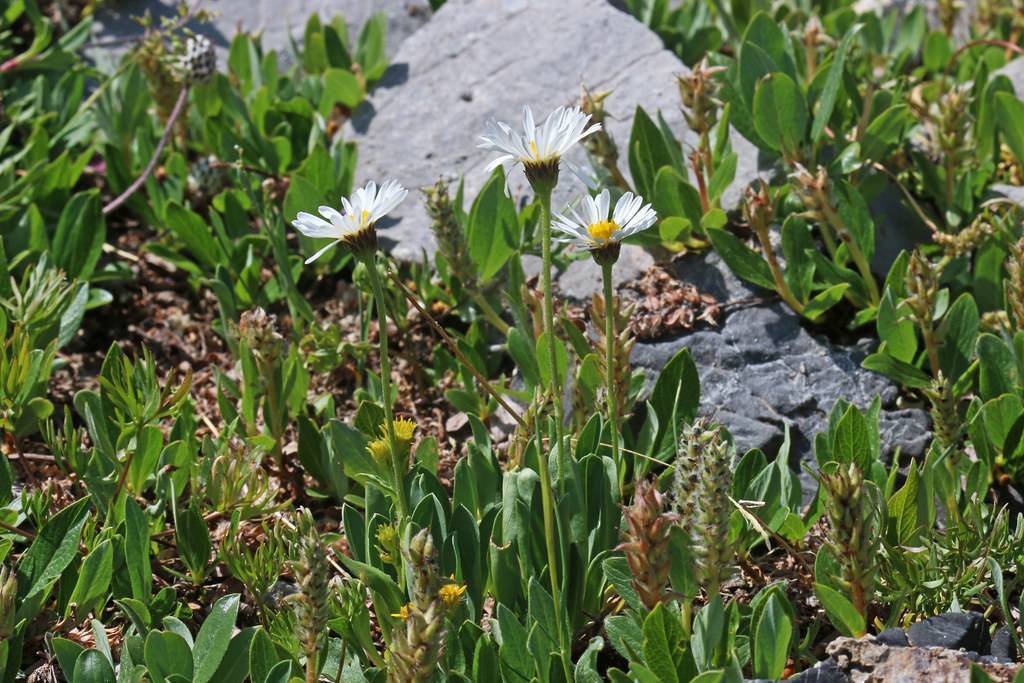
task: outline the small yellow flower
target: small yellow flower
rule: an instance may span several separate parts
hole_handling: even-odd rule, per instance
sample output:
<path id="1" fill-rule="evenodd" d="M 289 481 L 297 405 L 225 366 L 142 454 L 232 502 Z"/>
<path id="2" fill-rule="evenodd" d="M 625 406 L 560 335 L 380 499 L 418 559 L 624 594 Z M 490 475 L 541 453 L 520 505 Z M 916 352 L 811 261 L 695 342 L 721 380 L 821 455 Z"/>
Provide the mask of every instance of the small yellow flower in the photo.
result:
<path id="1" fill-rule="evenodd" d="M 400 619 L 403 621 L 407 621 L 412 614 L 412 602 L 402 606 L 398 613 L 393 613 L 389 616 Z"/>
<path id="2" fill-rule="evenodd" d="M 394 553 L 397 548 L 397 540 L 398 536 L 397 531 L 394 527 L 389 524 L 382 524 L 377 527 L 376 538 L 379 547 L 378 549 L 381 560 L 387 563 L 392 563 L 394 559 Z"/>
<path id="3" fill-rule="evenodd" d="M 458 585 L 455 581 L 453 574 L 450 578 L 451 583 L 446 584 L 439 589 L 438 595 L 446 607 L 450 609 L 458 604 L 465 593 L 467 589 L 467 585 Z"/>
<path id="4" fill-rule="evenodd" d="M 386 439 L 382 438 L 378 438 L 370 442 L 367 446 L 367 450 L 371 456 L 378 465 L 385 466 L 389 462 L 390 454 L 390 450 Z"/>
<path id="5" fill-rule="evenodd" d="M 396 439 L 403 445 L 409 445 L 412 441 L 416 425 L 413 421 L 407 418 L 399 418 L 393 422 Z"/>

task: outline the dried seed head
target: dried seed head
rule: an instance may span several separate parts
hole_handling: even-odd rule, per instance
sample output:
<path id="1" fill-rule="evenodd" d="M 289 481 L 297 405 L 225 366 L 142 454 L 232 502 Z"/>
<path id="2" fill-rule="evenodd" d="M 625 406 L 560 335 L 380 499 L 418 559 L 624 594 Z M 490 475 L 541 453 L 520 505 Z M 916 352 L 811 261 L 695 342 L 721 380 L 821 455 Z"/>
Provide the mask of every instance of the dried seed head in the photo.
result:
<path id="1" fill-rule="evenodd" d="M 216 53 L 212 42 L 203 35 L 194 35 L 187 39 L 179 59 L 179 69 L 183 81 L 188 84 L 196 84 L 208 82 L 216 71 Z"/>
<path id="2" fill-rule="evenodd" d="M 657 490 L 657 483 L 640 480 L 636 485 L 632 505 L 622 508 L 627 526 L 623 541 L 616 549 L 624 553 L 633 577 L 632 584 L 644 605 L 650 610 L 670 596 L 667 590 L 670 565 L 668 546 L 671 529 L 677 518 L 675 514 L 667 511 L 666 497 Z"/>
<path id="3" fill-rule="evenodd" d="M 1024 237 L 1022 239 L 1010 245 L 1009 249 L 1010 253 L 1006 261 L 1006 265 L 1008 276 L 1005 286 L 1006 297 L 1010 311 L 1013 316 L 1017 329 L 1024 329 Z"/>
<path id="4" fill-rule="evenodd" d="M 718 83 L 715 76 L 724 71 L 724 67 L 711 67 L 705 55 L 692 70 L 677 77 L 680 98 L 685 108 L 683 113 L 690 128 L 703 135 L 709 132 L 716 122 L 721 102 L 717 97 Z"/>

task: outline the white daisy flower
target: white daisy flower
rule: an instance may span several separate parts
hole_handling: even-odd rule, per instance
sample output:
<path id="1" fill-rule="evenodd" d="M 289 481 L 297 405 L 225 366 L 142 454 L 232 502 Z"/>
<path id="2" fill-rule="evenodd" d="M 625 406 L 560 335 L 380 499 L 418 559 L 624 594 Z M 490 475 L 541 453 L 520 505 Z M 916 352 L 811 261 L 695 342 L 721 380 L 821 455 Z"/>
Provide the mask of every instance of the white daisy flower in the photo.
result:
<path id="1" fill-rule="evenodd" d="M 616 246 L 624 239 L 650 227 L 657 221 L 657 215 L 650 204 L 644 204 L 643 198 L 630 192 L 623 193 L 610 213 L 610 192 L 606 189 L 600 192 L 597 197 L 585 196 L 582 202 L 581 213 L 571 206 L 572 219 L 561 214 L 555 216 L 552 227 L 568 236 L 557 241 L 574 243 L 581 247 L 596 250 L 611 246 Z"/>
<path id="2" fill-rule="evenodd" d="M 351 199 L 342 197 L 342 212 L 326 205 L 317 208 L 323 218 L 307 212 L 300 212 L 291 224 L 303 234 L 312 238 L 332 238 L 331 242 L 306 260 L 306 264 L 312 263 L 338 242 L 345 242 L 355 251 L 365 247 L 376 248 L 375 222 L 394 209 L 404 200 L 408 193 L 396 180 L 389 180 L 378 188 L 375 182 L 369 182 L 365 187 L 356 189 Z"/>
<path id="3" fill-rule="evenodd" d="M 558 165 L 560 158 L 582 139 L 601 128 L 600 122 L 588 126 L 591 116 L 577 108 L 560 107 L 552 112 L 540 127 L 536 126 L 530 106 L 523 106 L 523 132 L 516 131 L 506 124 L 493 119 L 486 122 L 484 134 L 480 136 L 479 148 L 502 153 L 487 166 L 487 173 L 500 165 L 522 163 L 532 185 L 538 180 L 547 180 L 551 187 L 557 179 Z"/>

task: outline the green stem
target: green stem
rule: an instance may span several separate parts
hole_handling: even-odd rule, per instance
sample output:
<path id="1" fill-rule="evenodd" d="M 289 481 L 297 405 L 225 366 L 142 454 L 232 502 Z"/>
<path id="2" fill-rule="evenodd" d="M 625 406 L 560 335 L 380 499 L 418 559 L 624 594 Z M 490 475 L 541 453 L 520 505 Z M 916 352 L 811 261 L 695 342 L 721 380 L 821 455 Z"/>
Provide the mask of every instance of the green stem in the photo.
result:
<path id="1" fill-rule="evenodd" d="M 770 240 L 767 226 L 758 226 L 755 231 L 773 276 L 777 291 L 782 299 L 798 314 L 802 313 L 804 306 L 796 298 L 785 279 L 776 254 Z"/>
<path id="2" fill-rule="evenodd" d="M 387 316 L 383 290 L 377 270 L 374 253 L 362 259 L 367 269 L 378 311 L 380 369 L 386 431 L 391 455 L 399 523 L 402 524 L 407 517 L 407 504 L 405 498 L 403 468 L 398 461 L 401 455 L 394 429 L 394 419 L 391 401 L 391 385 L 387 335 Z"/>
<path id="3" fill-rule="evenodd" d="M 614 341 L 616 337 L 612 275 L 613 264 L 608 260 L 602 266 L 605 306 L 605 321 L 606 387 L 613 461 L 621 468 L 618 435 L 619 424 L 617 395 L 615 389 L 615 346 Z"/>
<path id="4" fill-rule="evenodd" d="M 539 416 L 537 417 L 535 433 L 539 474 L 541 488 L 546 550 L 548 558 L 550 583 L 554 608 L 555 623 L 559 636 L 560 657 L 567 681 L 573 680 L 571 673 L 570 651 L 566 639 L 566 630 L 563 624 L 560 581 L 558 571 L 558 555 L 556 549 L 556 530 L 554 518 L 555 501 L 553 494 L 547 456 L 543 451 L 542 429 Z"/>
<path id="5" fill-rule="evenodd" d="M 843 223 L 842 219 L 830 208 L 826 208 L 824 211 L 827 222 L 833 226 L 847 248 L 850 255 L 862 277 L 868 290 L 871 303 L 876 306 L 880 300 L 880 294 L 873 274 L 863 253 Z"/>
<path id="6" fill-rule="evenodd" d="M 557 350 L 554 326 L 553 301 L 551 271 L 552 267 L 551 238 L 551 190 L 539 194 L 542 209 L 540 218 L 542 247 L 542 283 L 544 294 L 544 332 L 547 338 L 548 352 L 550 359 L 551 385 L 551 397 L 554 409 L 556 444 L 559 461 L 560 488 L 565 486 L 566 468 L 563 427 L 562 384 L 558 371 Z"/>
<path id="7" fill-rule="evenodd" d="M 470 290 L 470 297 L 477 305 L 486 319 L 504 336 L 508 335 L 510 327 L 499 315 L 483 295 L 480 291 Z"/>

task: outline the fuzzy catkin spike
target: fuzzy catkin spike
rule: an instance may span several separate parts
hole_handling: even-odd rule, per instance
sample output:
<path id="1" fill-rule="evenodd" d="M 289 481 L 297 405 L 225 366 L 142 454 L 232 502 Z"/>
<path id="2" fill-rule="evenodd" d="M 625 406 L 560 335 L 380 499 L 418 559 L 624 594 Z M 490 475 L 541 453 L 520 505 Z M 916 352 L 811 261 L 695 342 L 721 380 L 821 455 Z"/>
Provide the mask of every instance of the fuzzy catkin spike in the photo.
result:
<path id="1" fill-rule="evenodd" d="M 1007 301 L 1016 325 L 1016 329 L 1024 329 L 1024 238 L 1017 242 L 1010 245 L 1010 254 L 1006 261 L 1006 265 L 1008 276 L 1005 287 Z"/>
<path id="2" fill-rule="evenodd" d="M 852 604 L 862 616 L 866 616 L 874 589 L 877 565 L 879 508 L 865 484 L 863 472 L 855 463 L 839 464 L 834 472 L 821 474 L 821 485 L 828 498 L 826 513 L 829 523 L 827 543 L 842 567 L 842 574 L 839 580 L 848 593 Z"/>
<path id="3" fill-rule="evenodd" d="M 1 567 L 0 572 L 0 639 L 8 638 L 13 634 L 15 626 L 16 604 L 18 585 L 16 574 L 5 567 Z"/>
<path id="4" fill-rule="evenodd" d="M 702 418 L 686 428 L 681 439 L 676 465 L 675 496 L 681 527 L 689 533 L 694 554 L 696 574 L 708 596 L 714 596 L 729 573 L 735 550 L 729 540 L 730 519 L 733 507 L 729 497 L 732 484 L 732 474 L 734 463 L 734 447 L 722 437 L 719 426 Z"/>
<path id="5" fill-rule="evenodd" d="M 668 549 L 671 528 L 677 519 L 676 514 L 666 511 L 666 497 L 657 490 L 657 483 L 640 480 L 636 485 L 632 505 L 622 508 L 627 526 L 624 542 L 615 549 L 624 552 L 633 577 L 632 584 L 641 600 L 648 609 L 653 609 L 657 604 L 666 600 L 669 596 L 667 589 L 670 567 L 670 556 Z"/>
<path id="6" fill-rule="evenodd" d="M 439 251 L 445 259 L 449 269 L 467 289 L 474 289 L 477 285 L 476 270 L 470 258 L 467 239 L 459 224 L 451 202 L 448 182 L 442 177 L 434 185 L 423 188 L 427 212 L 431 220 L 431 226 Z"/>
<path id="7" fill-rule="evenodd" d="M 411 538 L 403 553 L 412 573 L 409 578 L 411 601 L 393 616 L 402 621 L 394 630 L 389 650 L 388 680 L 394 683 L 427 681 L 432 678 L 443 653 L 447 632 L 445 621 L 446 614 L 458 601 L 465 589 L 452 583 L 444 584 L 439 581 L 434 559 L 435 550 L 433 540 L 428 529 L 423 529 Z"/>
<path id="8" fill-rule="evenodd" d="M 297 513 L 295 521 L 297 542 L 296 559 L 290 563 L 299 591 L 291 597 L 297 617 L 297 638 L 307 659 L 307 683 L 315 681 L 320 649 L 327 629 L 330 572 L 327 548 L 319 536 L 313 517 L 308 509 L 302 508 Z"/>

